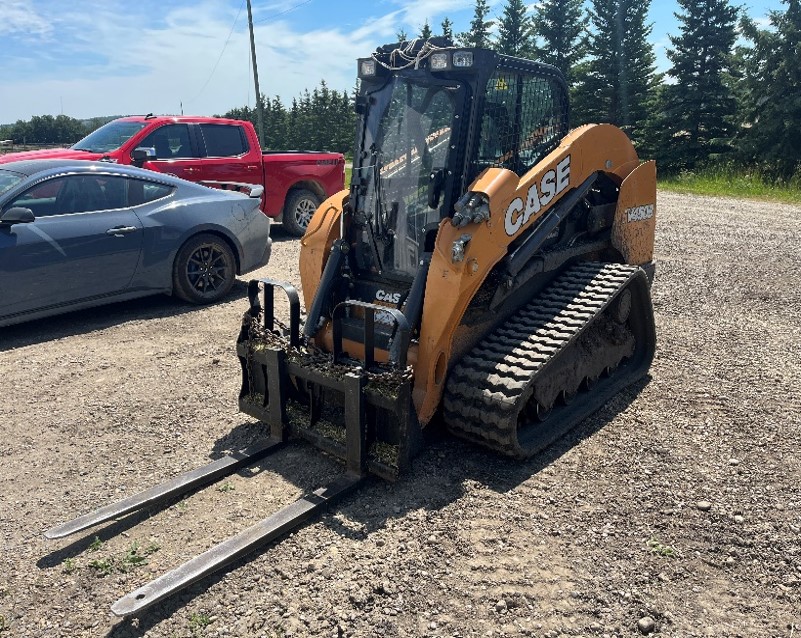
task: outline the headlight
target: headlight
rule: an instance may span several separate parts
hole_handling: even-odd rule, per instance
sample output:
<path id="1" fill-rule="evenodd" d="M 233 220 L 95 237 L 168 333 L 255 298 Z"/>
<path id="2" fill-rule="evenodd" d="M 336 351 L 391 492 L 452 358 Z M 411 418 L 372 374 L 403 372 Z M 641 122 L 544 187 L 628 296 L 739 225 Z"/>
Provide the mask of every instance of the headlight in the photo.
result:
<path id="1" fill-rule="evenodd" d="M 431 55 L 430 60 L 430 69 L 433 71 L 439 71 L 446 70 L 450 68 L 450 57 L 449 53 L 439 52 Z"/>
<path id="2" fill-rule="evenodd" d="M 458 68 L 473 67 L 473 52 L 467 51 L 458 51 L 453 53 L 453 66 Z"/>
<path id="3" fill-rule="evenodd" d="M 370 77 L 376 75 L 376 60 L 372 58 L 362 59 L 359 62 L 359 77 Z"/>

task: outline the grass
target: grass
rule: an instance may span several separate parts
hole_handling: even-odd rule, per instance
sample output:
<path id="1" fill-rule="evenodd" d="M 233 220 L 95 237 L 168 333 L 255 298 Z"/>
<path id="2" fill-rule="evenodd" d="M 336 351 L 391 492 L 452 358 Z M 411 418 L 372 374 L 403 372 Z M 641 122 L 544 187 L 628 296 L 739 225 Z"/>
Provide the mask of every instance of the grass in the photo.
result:
<path id="1" fill-rule="evenodd" d="M 199 613 L 192 613 L 189 619 L 189 628 L 193 635 L 198 636 L 211 622 L 211 618 L 207 614 Z"/>
<path id="2" fill-rule="evenodd" d="M 147 557 L 160 549 L 160 546 L 156 543 L 151 543 L 142 549 L 138 543 L 134 541 L 119 563 L 118 569 L 122 572 L 126 572 L 132 569 L 147 563 Z"/>
<path id="3" fill-rule="evenodd" d="M 352 168 L 345 167 L 345 189 L 349 189 L 351 181 L 352 175 Z"/>
<path id="4" fill-rule="evenodd" d="M 676 553 L 674 548 L 664 544 L 655 537 L 651 537 L 646 543 L 651 553 L 666 557 L 675 557 Z"/>
<path id="5" fill-rule="evenodd" d="M 89 562 L 88 565 L 91 568 L 97 571 L 100 575 L 105 576 L 111 575 L 114 571 L 114 567 L 112 559 L 106 558 L 102 559 L 95 559 Z"/>
<path id="6" fill-rule="evenodd" d="M 794 204 L 801 204 L 801 178 L 796 178 L 785 183 L 777 182 L 762 175 L 757 171 L 723 167 L 719 168 L 710 168 L 696 172 L 683 172 L 677 175 L 663 177 L 658 180 L 658 186 L 663 189 L 675 192 L 714 196 L 723 196 L 750 199 L 775 201 Z"/>
<path id="7" fill-rule="evenodd" d="M 88 566 L 96 571 L 102 576 L 107 576 L 117 572 L 122 573 L 126 573 L 147 563 L 147 557 L 160 549 L 159 544 L 152 543 L 142 548 L 138 542 L 134 541 L 125 553 L 120 557 L 108 557 L 95 559 L 89 562 Z"/>

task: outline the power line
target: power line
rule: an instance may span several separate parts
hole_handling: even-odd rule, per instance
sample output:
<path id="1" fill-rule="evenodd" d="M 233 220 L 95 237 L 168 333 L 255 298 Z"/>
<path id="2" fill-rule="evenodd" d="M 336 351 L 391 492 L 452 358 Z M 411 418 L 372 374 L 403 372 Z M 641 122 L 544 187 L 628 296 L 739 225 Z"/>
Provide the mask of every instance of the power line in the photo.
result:
<path id="1" fill-rule="evenodd" d="M 268 21 L 280 16 L 294 11 L 304 5 L 308 4 L 313 0 L 305 0 L 285 10 L 278 12 L 260 20 L 254 21 L 254 24 L 260 24 Z"/>
<path id="2" fill-rule="evenodd" d="M 246 0 L 242 0 L 238 11 L 225 42 L 219 55 L 207 79 L 201 88 L 195 96 L 188 101 L 191 103 L 200 96 L 208 85 L 215 72 L 230 41 Z"/>

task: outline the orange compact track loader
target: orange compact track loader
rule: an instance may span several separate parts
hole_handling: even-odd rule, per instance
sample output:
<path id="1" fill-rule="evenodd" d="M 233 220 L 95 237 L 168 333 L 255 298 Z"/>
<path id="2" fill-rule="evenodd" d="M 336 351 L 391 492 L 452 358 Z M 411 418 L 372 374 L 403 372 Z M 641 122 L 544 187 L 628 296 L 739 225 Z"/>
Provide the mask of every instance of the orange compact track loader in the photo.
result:
<path id="1" fill-rule="evenodd" d="M 119 615 L 132 615 L 294 527 L 374 474 L 392 481 L 407 468 L 421 445 L 425 426 L 441 422 L 452 433 L 514 459 L 525 459 L 541 450 L 648 371 L 656 344 L 650 291 L 656 207 L 655 163 L 641 162 L 625 133 L 611 125 L 588 125 L 569 131 L 568 91 L 562 74 L 555 67 L 479 49 L 457 47 L 437 38 L 384 46 L 358 62 L 360 86 L 355 106 L 359 115 L 351 188 L 329 198 L 318 208 L 301 242 L 300 265 L 306 316 L 302 325 L 299 294 L 290 284 L 265 279 L 249 282 L 249 303 L 236 349 L 243 369 L 239 409 L 267 424 L 268 441 L 47 532 L 47 537 L 61 537 L 208 483 L 271 452 L 290 437 L 302 437 L 345 463 L 344 476 L 121 599 L 111 609 Z M 280 324 L 273 314 L 277 290 L 289 300 L 289 324 Z"/>

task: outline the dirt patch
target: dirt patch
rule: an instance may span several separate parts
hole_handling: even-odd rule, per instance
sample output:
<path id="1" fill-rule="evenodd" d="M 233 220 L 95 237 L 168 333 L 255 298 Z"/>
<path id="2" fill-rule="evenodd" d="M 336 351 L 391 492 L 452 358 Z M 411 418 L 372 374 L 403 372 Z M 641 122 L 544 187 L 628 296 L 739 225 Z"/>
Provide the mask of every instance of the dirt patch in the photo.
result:
<path id="1" fill-rule="evenodd" d="M 657 636 L 795 636 L 801 631 L 801 296 L 798 280 L 801 208 L 661 193 L 659 198 L 655 303 L 659 347 L 649 380 L 619 395 L 562 441 L 526 463 L 516 464 L 465 443 L 434 437 L 408 477 L 392 485 L 375 480 L 328 515 L 132 621 L 119 621 L 108 610 L 114 600 L 337 475 L 339 466 L 302 443 L 169 506 L 103 526 L 73 541 L 44 541 L 42 531 L 104 503 L 132 493 L 258 438 L 261 426 L 236 411 L 241 371 L 233 347 L 247 302 L 243 283 L 227 302 L 199 310 L 162 297 L 133 302 L 3 329 L 0 354 L 3 395 L 0 453 L 0 637 L 81 636 L 632 636 L 651 618 Z M 258 274 L 299 283 L 297 242 L 278 233 L 272 263 Z"/>

